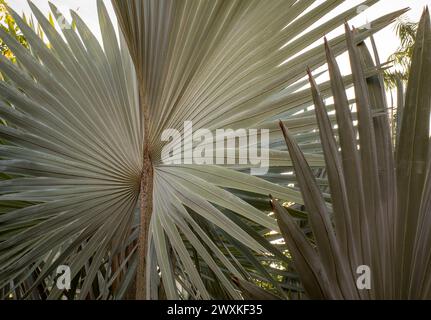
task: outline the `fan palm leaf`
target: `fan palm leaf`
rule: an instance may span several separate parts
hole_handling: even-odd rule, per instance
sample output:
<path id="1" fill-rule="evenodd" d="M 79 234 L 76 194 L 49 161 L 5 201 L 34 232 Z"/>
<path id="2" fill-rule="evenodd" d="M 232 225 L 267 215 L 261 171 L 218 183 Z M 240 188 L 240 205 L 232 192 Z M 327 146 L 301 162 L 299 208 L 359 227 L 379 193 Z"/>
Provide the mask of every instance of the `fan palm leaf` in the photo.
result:
<path id="1" fill-rule="evenodd" d="M 354 6 L 315 28 L 312 24 L 339 6 L 341 1 L 329 0 L 312 9 L 313 1 L 274 0 L 270 5 L 263 1 L 219 1 L 125 0 L 113 2 L 122 32 L 119 40 L 103 2 L 98 0 L 98 12 L 102 39 L 101 43 L 75 12 L 71 12 L 75 28 L 63 28 L 60 34 L 31 1 L 31 8 L 49 42 L 49 46 L 18 14 L 9 9 L 31 48 L 27 49 L 1 29 L 0 37 L 14 53 L 19 65 L 0 57 L 0 69 L 8 80 L 0 83 L 0 112 L 7 125 L 0 127 L 1 138 L 8 143 L 0 147 L 0 170 L 12 176 L 0 184 L 2 204 L 24 202 L 23 207 L 8 210 L 0 215 L 0 286 L 4 295 L 12 292 L 15 296 L 61 298 L 65 293 L 53 284 L 57 265 L 69 265 L 75 289 L 67 298 L 124 298 L 136 285 L 136 298 L 143 298 L 242 298 L 230 278 L 245 279 L 255 267 L 244 270 L 234 243 L 240 243 L 246 253 L 264 260 L 281 253 L 269 246 L 262 234 L 278 228 L 276 220 L 257 207 L 258 195 L 264 196 L 270 193 L 286 201 L 302 202 L 300 191 L 273 182 L 270 175 L 259 177 L 248 175 L 249 166 L 217 166 L 188 164 L 188 150 L 184 150 L 184 165 L 165 165 L 160 157 L 165 144 L 160 138 L 164 130 L 171 128 L 182 131 L 184 121 L 193 121 L 193 129 L 254 128 L 262 127 L 287 111 L 299 111 L 312 103 L 308 90 L 301 90 L 304 67 L 317 68 L 325 63 L 325 52 L 319 47 L 310 47 L 315 41 L 358 13 Z M 276 133 L 271 139 L 270 164 L 276 170 L 292 166 L 288 153 L 276 147 L 283 137 Z M 369 29 L 361 29 L 353 41 L 361 41 L 389 24 L 404 11 L 400 11 L 375 20 Z M 312 118 L 299 116 L 294 119 L 300 133 L 308 132 L 315 136 Z M 338 55 L 346 50 L 345 36 L 339 36 L 329 41 Z M 306 156 L 317 168 L 325 165 L 321 154 L 311 154 Z M 55 18 L 62 17 L 56 7 L 50 5 Z M 341 80 L 349 86 L 353 81 L 350 76 Z M 362 3 L 371 7 L 377 0 L 369 0 Z"/>
<path id="2" fill-rule="evenodd" d="M 395 151 L 393 149 L 384 90 L 383 75 L 366 77 L 362 69 L 375 63 L 363 42 L 357 46 L 353 41 L 354 33 L 346 23 L 347 40 L 353 74 L 358 121 L 357 129 L 353 123 L 340 72 L 329 44 L 325 44 L 337 118 L 339 145 L 334 136 L 333 128 L 317 84 L 310 71 L 310 79 L 317 119 L 328 174 L 334 225 L 330 219 L 327 205 L 303 154 L 292 135 L 283 123 L 280 124 L 293 162 L 313 231 L 315 246 L 311 244 L 284 208 L 273 197 L 272 202 L 282 230 L 307 294 L 312 298 L 343 299 L 430 299 L 430 275 L 428 268 L 431 249 L 428 239 L 429 203 L 429 171 L 431 94 L 428 89 L 431 79 L 429 73 L 431 66 L 430 16 L 426 8 L 419 25 L 410 74 L 398 144 Z M 368 266 L 371 272 L 370 287 L 364 289 L 355 285 L 362 266 Z"/>

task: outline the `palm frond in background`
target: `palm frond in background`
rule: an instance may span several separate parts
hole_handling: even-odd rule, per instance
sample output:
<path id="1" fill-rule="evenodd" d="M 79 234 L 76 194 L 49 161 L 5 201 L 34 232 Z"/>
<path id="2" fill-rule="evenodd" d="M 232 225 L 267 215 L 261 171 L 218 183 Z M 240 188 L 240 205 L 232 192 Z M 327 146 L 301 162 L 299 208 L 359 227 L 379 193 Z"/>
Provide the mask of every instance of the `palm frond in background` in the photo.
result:
<path id="1" fill-rule="evenodd" d="M 404 19 L 400 19 L 395 28 L 395 31 L 400 41 L 400 46 L 395 53 L 394 53 L 387 59 L 392 62 L 395 68 L 392 69 L 385 72 L 385 80 L 388 87 L 393 88 L 397 88 L 397 81 L 400 80 L 404 82 L 407 82 L 409 78 L 409 74 L 413 52 L 415 44 L 415 40 L 418 26 L 418 23 L 414 22 Z"/>

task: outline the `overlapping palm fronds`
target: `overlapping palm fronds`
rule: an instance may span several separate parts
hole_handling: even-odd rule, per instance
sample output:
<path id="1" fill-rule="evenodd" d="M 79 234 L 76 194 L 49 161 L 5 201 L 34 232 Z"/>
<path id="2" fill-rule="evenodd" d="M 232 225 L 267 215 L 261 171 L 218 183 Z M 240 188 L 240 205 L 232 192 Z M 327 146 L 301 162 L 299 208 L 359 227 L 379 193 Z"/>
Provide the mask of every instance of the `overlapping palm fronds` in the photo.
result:
<path id="1" fill-rule="evenodd" d="M 374 63 L 363 42 L 357 47 L 353 41 L 354 33 L 347 26 L 347 37 L 354 82 L 358 121 L 357 130 L 353 122 L 341 76 L 329 44 L 325 44 L 338 126 L 338 142 L 335 138 L 325 105 L 316 83 L 310 73 L 310 79 L 331 194 L 332 216 L 303 154 L 285 125 L 281 126 L 295 169 L 313 231 L 314 244 L 310 243 L 284 208 L 274 198 L 272 202 L 282 231 L 307 294 L 310 298 L 325 299 L 431 299 L 431 279 L 430 266 L 431 248 L 429 223 L 431 218 L 430 196 L 430 154 L 431 74 L 431 30 L 429 13 L 427 8 L 419 24 L 397 148 L 393 151 L 389 126 L 383 80 L 381 75 L 366 77 L 363 70 Z M 358 271 L 359 266 L 369 266 L 371 288 L 357 287 Z"/>
<path id="2" fill-rule="evenodd" d="M 315 120 L 308 114 L 294 115 L 313 103 L 308 90 L 303 89 L 303 71 L 306 67 L 317 68 L 325 63 L 325 52 L 320 48 L 310 47 L 315 41 L 358 14 L 356 6 L 344 11 L 317 27 L 314 22 L 330 13 L 344 1 L 329 0 L 312 8 L 314 1 L 276 0 L 271 2 L 250 0 L 211 1 L 195 0 L 122 0 L 113 2 L 121 28 L 120 43 L 102 0 L 97 2 L 102 38 L 101 44 L 82 20 L 72 11 L 75 28 L 63 28 L 61 35 L 34 5 L 29 3 L 49 42 L 49 47 L 14 11 L 10 11 L 28 42 L 30 49 L 23 48 L 12 36 L 0 30 L 0 36 L 17 57 L 17 66 L 0 57 L 0 70 L 9 80 L 0 84 L 0 113 L 8 126 L 0 126 L 0 136 L 7 143 L 0 147 L 0 171 L 11 175 L 0 183 L 2 209 L 0 219 L 0 289 L 3 297 L 22 298 L 119 299 L 136 294 L 137 298 L 199 299 L 220 298 L 242 298 L 230 277 L 240 281 L 258 278 L 283 297 L 285 287 L 298 291 L 297 278 L 288 270 L 276 270 L 293 281 L 280 284 L 272 272 L 272 262 L 281 260 L 287 268 L 289 260 L 282 253 L 283 248 L 272 246 L 263 235 L 278 229 L 276 220 L 270 216 L 267 202 L 261 200 L 270 193 L 285 201 L 302 202 L 299 191 L 278 183 L 281 173 L 292 165 L 287 152 L 279 149 L 282 137 L 278 132 L 276 119 L 282 117 L 286 124 L 294 124 L 305 145 L 316 139 Z M 245 166 L 165 165 L 161 162 L 162 132 L 170 127 L 181 131 L 184 121 L 193 121 L 194 129 L 271 128 L 270 172 L 262 177 L 250 176 Z M 361 29 L 351 41 L 358 43 L 389 24 L 404 11 L 398 11 L 371 22 L 371 29 Z M 55 286 L 56 271 L 58 265 L 70 266 L 73 287 L 67 292 Z M 339 36 L 329 41 L 337 55 L 346 50 L 345 36 Z M 324 166 L 323 156 L 310 152 L 306 157 L 315 168 Z M 350 76 L 341 79 L 347 86 L 353 82 Z M 378 0 L 366 0 L 363 5 L 372 6 Z M 55 18 L 62 16 L 51 4 Z M 330 84 L 326 82 L 324 92 L 329 94 Z"/>

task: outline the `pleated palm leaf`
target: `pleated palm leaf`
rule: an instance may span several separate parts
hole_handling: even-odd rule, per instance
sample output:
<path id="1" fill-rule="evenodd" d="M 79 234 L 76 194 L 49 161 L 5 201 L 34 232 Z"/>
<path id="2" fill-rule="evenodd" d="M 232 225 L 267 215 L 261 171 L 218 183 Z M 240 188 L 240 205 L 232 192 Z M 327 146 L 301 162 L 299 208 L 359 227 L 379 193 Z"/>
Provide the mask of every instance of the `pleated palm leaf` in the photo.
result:
<path id="1" fill-rule="evenodd" d="M 325 52 L 320 48 L 308 48 L 317 40 L 360 12 L 354 6 L 315 28 L 314 22 L 330 13 L 344 1 L 329 0 L 311 9 L 314 1 L 274 0 L 269 6 L 267 1 L 226 1 L 122 0 L 113 2 L 121 30 L 120 42 L 102 1 L 97 1 L 102 40 L 101 44 L 75 12 L 71 12 L 76 28 L 63 28 L 61 35 L 34 5 L 29 3 L 49 42 L 49 47 L 14 11 L 10 11 L 27 40 L 30 49 L 24 48 L 7 33 L 0 30 L 0 36 L 17 57 L 17 65 L 0 58 L 0 69 L 6 80 L 0 83 L 1 116 L 8 124 L 0 127 L 0 135 L 6 144 L 0 145 L 0 171 L 9 175 L 0 183 L 2 210 L 0 217 L 0 284 L 2 296 L 55 299 L 60 297 L 75 298 L 121 299 L 136 291 L 136 298 L 168 299 L 242 298 L 230 277 L 243 281 L 258 275 L 269 284 L 278 287 L 267 263 L 264 268 L 260 261 L 289 260 L 262 235 L 279 227 L 261 200 L 270 193 L 286 201 L 301 202 L 302 198 L 297 190 L 276 183 L 280 176 L 274 174 L 292 166 L 286 151 L 279 151 L 281 138 L 275 119 L 282 117 L 297 128 L 297 134 L 307 132 L 313 140 L 315 120 L 307 114 L 289 119 L 292 114 L 312 103 L 308 90 L 302 90 L 304 67 L 317 68 L 325 63 Z M 271 128 L 270 172 L 262 177 L 253 177 L 245 170 L 247 166 L 165 165 L 161 160 L 162 132 L 169 128 L 181 130 L 184 121 L 193 121 L 194 129 Z M 354 41 L 359 42 L 389 24 L 404 11 L 399 11 L 374 21 L 369 29 L 360 30 Z M 72 283 L 69 291 L 60 290 L 53 282 L 58 265 L 70 266 Z M 345 36 L 337 36 L 330 42 L 338 55 L 346 50 Z M 306 157 L 315 168 L 324 166 L 323 156 L 311 152 Z M 56 19 L 64 19 L 55 6 L 50 5 Z M 372 6 L 377 0 L 367 0 L 362 4 Z M 344 77 L 346 85 L 351 84 L 351 77 Z"/>
<path id="2" fill-rule="evenodd" d="M 431 80 L 431 32 L 429 12 L 427 8 L 420 22 L 413 56 L 400 133 L 396 151 L 393 151 L 382 75 L 366 76 L 363 71 L 374 63 L 364 43 L 356 46 L 353 40 L 354 34 L 347 25 L 347 38 L 354 83 L 358 124 L 355 128 L 341 76 L 329 44 L 325 44 L 338 126 L 337 141 L 322 97 L 310 71 L 310 79 L 331 194 L 331 207 L 334 215 L 329 215 L 328 208 L 303 154 L 285 125 L 281 125 L 292 160 L 313 231 L 314 245 L 309 241 L 301 231 L 294 220 L 276 200 L 272 200 L 282 231 L 307 294 L 310 298 L 321 299 L 431 299 L 431 274 L 429 270 L 431 253 L 430 230 L 431 206 L 430 180 L 431 176 L 430 146 Z M 370 288 L 359 288 L 356 281 L 363 272 L 360 266 L 367 266 L 371 269 Z"/>

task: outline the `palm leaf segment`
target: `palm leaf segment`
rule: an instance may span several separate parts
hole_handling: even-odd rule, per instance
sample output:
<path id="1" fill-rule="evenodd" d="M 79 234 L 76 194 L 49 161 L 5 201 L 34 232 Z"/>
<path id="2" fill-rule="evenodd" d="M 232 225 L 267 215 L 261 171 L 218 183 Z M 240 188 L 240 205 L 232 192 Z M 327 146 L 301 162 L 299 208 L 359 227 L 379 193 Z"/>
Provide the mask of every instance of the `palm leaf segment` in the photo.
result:
<path id="1" fill-rule="evenodd" d="M 339 144 L 337 143 L 322 96 L 310 71 L 310 80 L 331 192 L 334 226 L 330 220 L 328 208 L 304 156 L 291 134 L 283 123 L 281 125 L 293 162 L 313 231 L 315 246 L 311 244 L 284 208 L 276 201 L 272 201 L 282 230 L 305 289 L 309 296 L 316 299 L 431 299 L 431 279 L 429 269 L 431 253 L 429 224 L 431 215 L 430 204 L 430 128 L 431 96 L 429 88 L 431 81 L 431 29 L 429 13 L 426 9 L 419 25 L 403 112 L 402 124 L 395 151 L 393 151 L 382 75 L 365 76 L 364 69 L 374 65 L 372 57 L 364 43 L 357 46 L 352 41 L 354 34 L 347 25 L 347 39 L 354 82 L 358 122 L 357 129 L 353 124 L 352 117 L 340 72 L 328 43 L 326 49 L 337 120 Z M 371 271 L 370 289 L 362 290 L 357 286 L 358 266 L 368 266 Z"/>
<path id="2" fill-rule="evenodd" d="M 324 65 L 325 55 L 321 48 L 308 48 L 318 39 L 358 13 L 356 8 L 351 8 L 317 27 L 312 27 L 313 22 L 329 13 L 339 5 L 340 1 L 330 0 L 309 11 L 314 1 L 276 0 L 269 7 L 265 1 L 113 1 L 123 34 L 119 42 L 102 0 L 97 2 L 102 39 L 101 44 L 75 12 L 71 13 L 76 27 L 58 32 L 34 5 L 30 5 L 49 42 L 49 47 L 17 13 L 10 11 L 28 41 L 30 49 L 26 49 L 0 29 L 0 36 L 16 55 L 18 65 L 0 57 L 0 68 L 6 80 L 0 83 L 0 113 L 8 126 L 0 126 L 0 135 L 6 143 L 0 147 L 0 169 L 9 175 L 0 183 L 2 207 L 0 218 L 0 287 L 3 295 L 13 292 L 16 296 L 58 298 L 64 293 L 51 283 L 57 266 L 63 263 L 71 268 L 74 290 L 70 298 L 122 298 L 133 281 L 138 263 L 136 253 L 139 218 L 137 210 L 146 146 L 150 154 L 154 171 L 153 208 L 147 267 L 147 297 L 187 298 L 240 297 L 229 278 L 230 274 L 242 280 L 250 275 L 239 264 L 238 251 L 232 248 L 232 244 L 242 244 L 244 254 L 269 259 L 268 250 L 279 256 L 259 234 L 264 230 L 278 230 L 276 221 L 258 208 L 258 195 L 271 194 L 287 201 L 302 202 L 299 192 L 273 182 L 274 174 L 292 165 L 286 152 L 280 149 L 281 136 L 273 119 L 282 118 L 295 124 L 297 134 L 307 132 L 313 140 L 315 120 L 307 116 L 289 119 L 292 114 L 312 104 L 307 90 L 299 90 L 306 83 L 301 79 L 306 66 L 314 68 Z M 166 127 L 180 129 L 185 120 L 192 120 L 195 128 L 271 128 L 271 172 L 261 179 L 229 167 L 185 165 L 165 166 L 160 162 L 161 134 Z M 355 41 L 360 41 L 392 22 L 401 11 L 377 20 L 356 36 Z M 330 40 L 336 54 L 346 51 L 344 35 Z M 309 153 L 306 158 L 315 166 L 323 166 L 323 157 Z M 250 224 L 261 226 L 260 233 L 255 232 Z M 51 5 L 55 18 L 62 15 Z M 370 0 L 363 3 L 370 6 L 378 1 Z"/>

